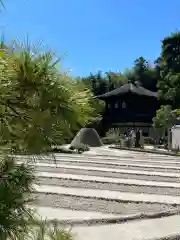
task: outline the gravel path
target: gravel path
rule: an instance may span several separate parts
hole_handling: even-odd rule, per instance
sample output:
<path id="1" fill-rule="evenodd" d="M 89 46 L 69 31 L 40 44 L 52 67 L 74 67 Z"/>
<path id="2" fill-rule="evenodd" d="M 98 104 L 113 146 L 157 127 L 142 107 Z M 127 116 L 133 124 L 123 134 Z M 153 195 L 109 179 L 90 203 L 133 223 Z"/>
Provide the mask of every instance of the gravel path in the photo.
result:
<path id="1" fill-rule="evenodd" d="M 51 163 L 55 163 L 55 162 L 59 164 L 61 163 L 65 164 L 73 164 L 73 162 L 75 162 L 84 163 L 82 162 L 97 164 L 104 164 L 110 167 L 114 165 L 120 166 L 123 164 L 125 165 L 130 164 L 134 164 L 147 166 L 152 165 L 158 166 L 159 165 L 163 166 L 180 167 L 180 161 L 170 160 L 165 161 L 153 160 L 147 162 L 147 160 L 141 159 L 142 160 L 132 159 L 134 160 L 130 159 L 103 159 L 87 158 L 89 159 L 83 158 L 57 158 L 54 160 L 44 158 L 46 159 L 42 159 L 36 160 L 36 162 Z M 32 163 L 35 160 L 31 160 Z"/>
<path id="2" fill-rule="evenodd" d="M 93 167 L 109 168 L 117 169 L 132 170 L 142 171 L 141 170 L 147 171 L 151 171 L 166 172 L 180 173 L 180 166 L 169 166 L 155 165 L 153 166 L 152 164 L 148 166 L 148 163 L 146 166 L 145 164 L 143 165 L 142 163 L 138 165 L 137 163 L 126 163 L 112 164 L 110 163 L 108 164 L 96 162 L 92 163 L 94 162 L 83 161 L 85 162 L 77 161 L 61 161 L 63 162 L 58 161 L 57 165 L 61 165 L 61 163 L 64 165 L 71 165 L 82 166 L 87 167 L 85 166 L 92 167 Z"/>
<path id="3" fill-rule="evenodd" d="M 169 187 L 154 187 L 146 186 L 138 185 L 140 186 L 134 185 L 110 183 L 104 183 L 92 181 L 86 181 L 70 179 L 55 178 L 39 177 L 39 183 L 43 185 L 54 185 L 67 187 L 86 188 L 96 189 L 105 190 L 109 190 L 125 192 L 154 194 L 165 195 L 172 195 L 179 196 L 180 194 L 180 189 L 173 188 Z"/>
<path id="4" fill-rule="evenodd" d="M 99 176 L 108 177 L 121 178 L 130 179 L 149 180 L 163 182 L 163 181 L 174 182 L 180 182 L 180 178 L 175 177 L 159 176 L 147 175 L 134 173 L 135 174 L 129 173 L 120 173 L 109 171 L 103 172 L 105 171 L 95 170 L 76 169 L 70 168 L 63 168 L 65 167 L 57 168 L 53 168 L 41 166 L 36 166 L 36 171 L 46 172 L 65 173 L 73 174 L 78 175 L 82 175 Z M 148 172 L 146 173 L 148 174 Z"/>
<path id="5" fill-rule="evenodd" d="M 122 157 L 94 156 L 87 156 L 69 154 L 68 156 L 66 155 L 59 155 L 55 154 L 56 155 L 33 156 L 35 157 L 29 156 L 16 156 L 17 161 L 18 160 L 29 161 L 35 162 L 33 161 L 40 162 L 48 162 L 46 163 L 57 161 L 57 162 L 68 161 L 85 161 L 90 162 L 92 161 L 98 163 L 104 162 L 111 163 L 133 163 L 149 165 L 155 164 L 156 165 L 171 165 L 180 166 L 180 157 L 176 158 L 177 157 L 169 158 L 168 157 L 164 158 L 159 157 L 154 158 L 150 158 L 137 156 L 136 158 L 132 157 Z"/>
<path id="6" fill-rule="evenodd" d="M 177 209 L 179 209 L 170 205 L 158 204 L 154 203 L 150 204 L 144 203 L 127 203 L 112 201 L 96 199 L 90 197 L 88 198 L 85 197 L 69 196 L 61 194 L 50 194 L 38 193 L 38 195 L 34 194 L 34 197 L 37 197 L 38 203 L 38 205 L 42 206 L 62 208 L 66 208 L 74 210 L 85 210 L 105 213 L 109 213 L 126 215 L 126 214 L 130 215 L 138 213 L 148 213 L 164 211 L 168 211 Z M 179 208 L 180 210 L 180 205 Z"/>
<path id="7" fill-rule="evenodd" d="M 180 188 L 176 185 L 177 188 L 169 186 L 162 186 L 162 184 L 151 186 L 145 185 L 146 181 L 180 183 L 180 158 L 172 158 L 166 156 L 152 155 L 134 153 L 121 155 L 121 151 L 117 151 L 115 157 L 109 149 L 108 152 L 109 156 L 105 155 L 108 151 L 104 150 L 98 155 L 93 155 L 87 153 L 83 155 L 74 155 L 58 154 L 46 156 L 37 156 L 33 158 L 21 156 L 17 158 L 19 161 L 31 159 L 30 165 L 35 167 L 35 171 L 38 173 L 42 172 L 53 173 L 57 173 L 53 176 L 47 175 L 38 175 L 39 182 L 41 186 L 38 191 L 34 195 L 37 199 L 37 205 L 41 207 L 51 207 L 82 211 L 87 211 L 125 215 L 129 215 L 143 213 L 150 213 L 173 210 L 180 210 L 180 205 L 173 205 L 174 198 L 179 196 Z M 145 180 L 144 184 L 131 182 L 131 184 L 125 182 L 117 183 L 113 182 L 108 182 L 97 180 L 97 176 L 104 177 L 138 180 Z M 149 196 L 152 194 L 157 195 L 161 195 L 162 202 L 167 199 L 173 199 L 167 204 L 141 202 L 142 198 L 140 193 L 149 194 L 147 198 L 152 198 L 156 199 L 157 196 Z M 108 200 L 109 198 L 114 196 L 112 191 L 116 191 L 121 197 L 119 199 L 124 195 L 129 195 L 128 201 L 116 200 L 118 201 Z M 77 175 L 90 176 L 94 176 L 96 179 L 72 179 L 77 176 Z M 94 195 L 83 196 L 84 191 L 90 191 L 90 190 L 94 191 Z M 139 194 L 137 202 L 133 201 L 133 197 L 130 193 Z M 101 191 L 108 190 L 107 199 L 104 199 Z M 78 188 L 78 194 L 71 193 L 72 188 Z M 67 178 L 55 175 L 62 173 L 68 174 Z M 40 191 L 40 188 L 48 186 L 47 190 Z M 64 187 L 64 190 L 58 192 L 58 187 Z M 72 174 L 72 178 L 68 178 L 70 174 Z M 56 159 L 57 166 L 54 164 Z M 95 197 L 99 195 L 99 199 Z"/>
<path id="8" fill-rule="evenodd" d="M 148 154 L 116 150 L 111 150 L 106 147 L 101 147 L 81 155 L 53 154 L 59 166 L 53 167 L 54 159 L 52 155 L 47 156 L 35 157 L 37 161 L 33 162 L 40 184 L 33 195 L 38 200 L 34 203 L 41 208 L 53 207 L 57 216 L 58 209 L 63 209 L 99 213 L 119 215 L 123 216 L 146 213 L 156 213 L 164 211 L 176 210 L 180 210 L 179 184 L 174 184 L 180 182 L 180 169 L 175 169 L 175 167 L 180 167 L 180 158 L 166 156 L 153 154 Z M 83 240 L 85 235 L 90 239 L 117 239 L 122 238 L 123 230 L 117 234 L 117 238 L 113 236 L 114 230 L 109 227 L 108 231 L 103 231 L 97 236 L 93 229 L 89 233 L 81 229 L 83 233 Z M 132 236 L 131 240 L 139 234 L 142 230 L 146 231 L 147 227 L 142 224 L 137 230 L 135 227 L 129 228 L 129 225 L 135 221 L 125 223 L 118 225 L 118 229 L 122 228 Z M 158 223 L 151 225 L 156 220 L 152 220 L 149 229 L 149 233 L 154 233 L 158 229 L 169 230 L 170 222 L 162 226 Z M 30 157 L 20 156 L 18 159 L 22 161 Z M 110 177 L 109 181 L 105 180 L 96 177 Z M 134 180 L 144 180 L 144 182 L 133 181 L 129 184 L 129 179 Z M 73 218 L 78 218 L 78 215 L 73 211 Z M 64 218 L 68 218 L 65 210 L 64 212 Z M 148 183 L 145 181 L 154 181 L 154 183 Z M 166 166 L 172 166 L 173 168 L 166 168 Z M 48 165 L 42 163 L 53 163 Z M 177 221 L 171 225 L 175 226 Z M 113 178 L 117 180 L 113 183 Z M 172 186 L 167 184 L 172 182 Z M 86 214 L 81 214 L 82 218 Z M 64 172 L 67 175 L 63 177 Z M 140 220 L 141 223 L 146 220 Z M 174 204 L 176 201 L 179 205 Z M 99 225 L 96 229 L 100 229 Z M 128 166 L 125 164 L 132 164 Z M 161 204 L 156 202 L 163 202 Z M 170 204 L 163 204 L 165 202 Z M 90 178 L 89 176 L 95 176 Z"/>

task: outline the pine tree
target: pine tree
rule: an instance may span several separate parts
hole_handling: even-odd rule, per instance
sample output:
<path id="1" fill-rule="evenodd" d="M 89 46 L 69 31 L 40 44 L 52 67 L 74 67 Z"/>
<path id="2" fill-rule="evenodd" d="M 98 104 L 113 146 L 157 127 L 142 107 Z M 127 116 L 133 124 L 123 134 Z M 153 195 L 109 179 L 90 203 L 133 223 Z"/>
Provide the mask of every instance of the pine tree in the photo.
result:
<path id="1" fill-rule="evenodd" d="M 162 42 L 162 47 L 161 54 L 157 62 L 158 67 L 160 72 L 160 79 L 158 80 L 158 84 L 159 94 L 160 98 L 167 100 L 172 106 L 173 104 L 173 108 L 179 108 L 180 106 L 180 33 L 178 32 L 177 32 L 165 38 Z"/>

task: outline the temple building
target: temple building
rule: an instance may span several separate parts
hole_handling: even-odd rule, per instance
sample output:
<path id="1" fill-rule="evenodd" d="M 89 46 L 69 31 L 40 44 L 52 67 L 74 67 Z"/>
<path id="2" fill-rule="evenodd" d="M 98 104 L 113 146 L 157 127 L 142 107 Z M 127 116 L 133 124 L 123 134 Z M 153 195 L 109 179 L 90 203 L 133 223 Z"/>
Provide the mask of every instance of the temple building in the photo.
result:
<path id="1" fill-rule="evenodd" d="M 160 102 L 159 104 L 157 93 L 144 88 L 142 86 L 131 84 L 133 83 L 128 83 L 112 91 L 106 93 L 95 97 L 99 99 L 105 101 L 105 111 L 103 117 L 103 126 L 105 127 L 106 131 L 111 128 L 118 128 L 123 133 L 124 133 L 133 128 L 139 128 L 143 130 L 144 136 L 152 136 L 155 134 L 152 125 L 152 119 L 156 115 L 156 111 L 160 108 Z"/>

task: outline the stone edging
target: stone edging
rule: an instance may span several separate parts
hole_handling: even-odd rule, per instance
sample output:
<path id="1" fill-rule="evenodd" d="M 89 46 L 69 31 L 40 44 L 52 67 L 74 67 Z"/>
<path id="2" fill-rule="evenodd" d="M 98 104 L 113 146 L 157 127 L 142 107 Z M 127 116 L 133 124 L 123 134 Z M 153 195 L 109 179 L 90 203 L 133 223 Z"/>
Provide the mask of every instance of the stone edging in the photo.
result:
<path id="1" fill-rule="evenodd" d="M 165 155 L 180 157 L 180 155 L 175 153 L 169 152 L 162 152 L 154 150 L 142 149 L 131 148 L 121 147 L 114 146 L 110 146 L 108 147 L 112 149 L 123 150 L 127 150 L 137 152 L 152 153 L 154 154 Z"/>
<path id="2" fill-rule="evenodd" d="M 47 224 L 51 224 L 55 223 L 59 225 L 63 225 L 67 226 L 68 225 L 72 226 L 77 225 L 83 225 L 87 226 L 92 225 L 99 225 L 114 224 L 118 224 L 130 221 L 139 220 L 143 220 L 154 219 L 158 218 L 167 217 L 175 215 L 180 215 L 180 210 L 174 210 L 170 211 L 167 211 L 150 213 L 144 214 L 145 213 L 124 216 L 122 217 L 101 218 L 97 218 L 84 220 L 79 219 L 71 220 L 60 220 L 56 219 L 50 220 L 46 220 Z"/>
<path id="3" fill-rule="evenodd" d="M 159 238 L 149 239 L 146 240 L 179 240 L 180 238 L 180 234 L 175 234 L 175 235 L 163 237 Z"/>
<path id="4" fill-rule="evenodd" d="M 126 203 L 134 203 L 139 204 L 143 203 L 148 204 L 155 204 L 171 206 L 175 207 L 180 206 L 180 203 L 170 203 L 154 201 L 153 202 L 148 200 L 130 200 L 132 199 L 123 200 L 118 198 L 114 198 L 95 196 L 82 195 L 65 193 L 49 192 L 43 191 L 39 192 L 36 190 L 35 189 L 32 193 L 38 194 L 53 195 L 59 195 L 74 197 L 76 198 L 81 197 L 87 199 L 103 200 L 108 201 Z"/>

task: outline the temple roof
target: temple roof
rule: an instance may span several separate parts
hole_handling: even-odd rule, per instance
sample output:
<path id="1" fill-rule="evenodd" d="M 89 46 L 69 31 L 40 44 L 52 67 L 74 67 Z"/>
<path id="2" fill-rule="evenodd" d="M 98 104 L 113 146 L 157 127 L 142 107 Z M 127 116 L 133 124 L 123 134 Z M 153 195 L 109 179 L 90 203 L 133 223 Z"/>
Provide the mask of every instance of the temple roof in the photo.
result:
<path id="1" fill-rule="evenodd" d="M 137 94 L 138 95 L 153 97 L 157 98 L 158 97 L 156 92 L 153 92 L 140 86 L 132 84 L 133 83 L 130 83 L 126 84 L 122 86 L 121 87 L 106 93 L 101 95 L 96 96 L 96 98 L 101 99 L 110 98 L 108 97 L 118 96 L 128 93 L 128 92 Z"/>

